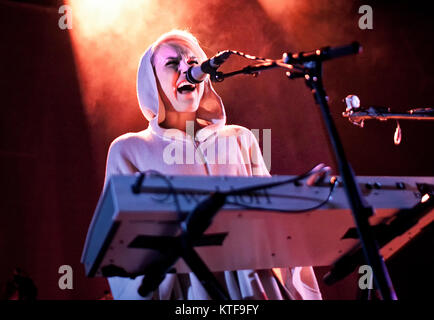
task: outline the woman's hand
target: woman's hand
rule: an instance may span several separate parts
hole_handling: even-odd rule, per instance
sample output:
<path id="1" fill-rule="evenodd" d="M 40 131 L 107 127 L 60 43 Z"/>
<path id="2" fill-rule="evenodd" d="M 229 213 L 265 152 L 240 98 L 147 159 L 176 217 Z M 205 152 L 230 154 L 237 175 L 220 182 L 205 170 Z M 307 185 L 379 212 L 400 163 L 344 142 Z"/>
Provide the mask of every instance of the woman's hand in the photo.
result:
<path id="1" fill-rule="evenodd" d="M 314 167 L 313 171 L 318 171 L 307 178 L 306 184 L 309 186 L 313 186 L 318 184 L 324 181 L 331 171 L 331 167 L 327 166 L 323 163 L 321 163 Z"/>

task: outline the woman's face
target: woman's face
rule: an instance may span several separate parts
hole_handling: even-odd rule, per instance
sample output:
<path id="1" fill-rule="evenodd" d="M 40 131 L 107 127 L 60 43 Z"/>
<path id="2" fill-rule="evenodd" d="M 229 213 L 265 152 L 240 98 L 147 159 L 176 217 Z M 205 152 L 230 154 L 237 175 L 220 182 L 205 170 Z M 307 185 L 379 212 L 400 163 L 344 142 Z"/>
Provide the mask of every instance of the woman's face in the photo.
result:
<path id="1" fill-rule="evenodd" d="M 204 86 L 203 82 L 199 84 L 191 84 L 186 79 L 186 72 L 191 66 L 201 63 L 199 59 L 187 45 L 175 42 L 161 44 L 154 54 L 153 62 L 155 71 L 159 84 L 159 93 L 165 103 L 170 102 L 170 105 L 165 105 L 166 109 L 172 107 L 178 112 L 194 112 L 197 110 L 204 91 Z M 165 97 L 161 94 L 164 93 Z"/>

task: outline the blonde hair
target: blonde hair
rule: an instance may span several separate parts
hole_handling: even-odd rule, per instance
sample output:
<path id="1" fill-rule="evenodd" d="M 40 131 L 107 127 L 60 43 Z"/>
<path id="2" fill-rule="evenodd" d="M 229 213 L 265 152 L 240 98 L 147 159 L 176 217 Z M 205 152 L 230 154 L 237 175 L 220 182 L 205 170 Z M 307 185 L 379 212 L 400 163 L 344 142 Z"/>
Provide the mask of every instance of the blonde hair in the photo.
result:
<path id="1" fill-rule="evenodd" d="M 188 31 L 184 30 L 175 29 L 161 35 L 152 45 L 152 55 L 151 60 L 152 66 L 154 63 L 154 55 L 158 48 L 163 44 L 171 42 L 179 42 L 187 44 L 191 48 L 198 58 L 202 60 L 206 60 L 207 58 L 206 54 L 200 46 L 198 40 L 193 34 Z"/>

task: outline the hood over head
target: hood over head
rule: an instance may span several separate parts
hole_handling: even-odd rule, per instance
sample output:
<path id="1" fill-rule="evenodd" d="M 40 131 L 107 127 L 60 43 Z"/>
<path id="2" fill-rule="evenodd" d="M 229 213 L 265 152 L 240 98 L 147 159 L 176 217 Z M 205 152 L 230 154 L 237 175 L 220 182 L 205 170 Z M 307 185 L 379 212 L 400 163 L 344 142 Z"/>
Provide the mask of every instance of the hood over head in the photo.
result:
<path id="1" fill-rule="evenodd" d="M 187 43 L 195 52 L 198 56 L 199 62 L 206 60 L 207 56 L 201 48 L 194 37 L 189 32 L 175 30 L 164 34 L 144 52 L 140 60 L 137 76 L 137 94 L 140 107 L 145 117 L 150 123 L 150 125 L 157 126 L 165 119 L 165 111 L 164 104 L 158 92 L 157 83 L 152 64 L 152 57 L 159 44 L 171 42 Z M 213 88 L 209 76 L 204 81 L 204 91 L 197 110 L 196 111 L 198 122 L 210 129 L 216 129 L 226 124 L 226 116 L 223 103 L 220 97 Z"/>

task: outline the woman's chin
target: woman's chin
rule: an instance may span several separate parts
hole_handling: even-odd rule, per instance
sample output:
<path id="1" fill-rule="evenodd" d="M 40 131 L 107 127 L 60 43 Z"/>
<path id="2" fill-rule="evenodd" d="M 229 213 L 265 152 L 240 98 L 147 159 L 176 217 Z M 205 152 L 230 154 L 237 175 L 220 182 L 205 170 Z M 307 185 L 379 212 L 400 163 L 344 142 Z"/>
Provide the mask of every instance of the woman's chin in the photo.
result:
<path id="1" fill-rule="evenodd" d="M 196 103 L 190 102 L 192 103 L 187 103 L 177 104 L 173 106 L 176 111 L 179 112 L 196 112 L 198 108 L 198 104 Z"/>

